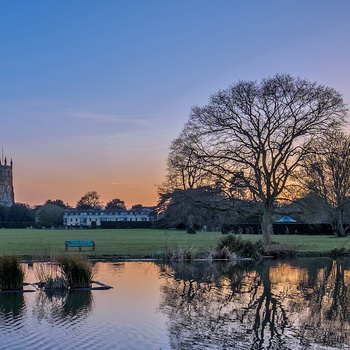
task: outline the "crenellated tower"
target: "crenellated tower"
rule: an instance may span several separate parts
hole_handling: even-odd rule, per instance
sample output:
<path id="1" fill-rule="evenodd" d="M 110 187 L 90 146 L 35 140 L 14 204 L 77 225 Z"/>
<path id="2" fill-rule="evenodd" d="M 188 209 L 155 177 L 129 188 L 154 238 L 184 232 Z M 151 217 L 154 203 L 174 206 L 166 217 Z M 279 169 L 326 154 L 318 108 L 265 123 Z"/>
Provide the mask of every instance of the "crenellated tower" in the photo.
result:
<path id="1" fill-rule="evenodd" d="M 0 160 L 0 205 L 6 206 L 10 206 L 14 204 L 14 197 L 13 176 L 13 165 L 12 158 L 9 164 L 8 165 L 6 157 Z"/>

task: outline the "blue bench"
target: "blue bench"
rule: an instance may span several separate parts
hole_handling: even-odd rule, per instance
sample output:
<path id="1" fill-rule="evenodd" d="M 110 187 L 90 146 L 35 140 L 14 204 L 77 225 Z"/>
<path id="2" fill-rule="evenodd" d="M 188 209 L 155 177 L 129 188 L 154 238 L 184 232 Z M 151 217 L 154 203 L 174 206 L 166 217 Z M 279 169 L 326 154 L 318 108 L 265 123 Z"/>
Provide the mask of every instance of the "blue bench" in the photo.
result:
<path id="1" fill-rule="evenodd" d="M 65 243 L 65 248 L 67 252 L 69 247 L 70 248 L 78 247 L 80 252 L 82 249 L 84 247 L 92 247 L 92 250 L 95 250 L 95 242 L 92 240 L 66 240 Z"/>

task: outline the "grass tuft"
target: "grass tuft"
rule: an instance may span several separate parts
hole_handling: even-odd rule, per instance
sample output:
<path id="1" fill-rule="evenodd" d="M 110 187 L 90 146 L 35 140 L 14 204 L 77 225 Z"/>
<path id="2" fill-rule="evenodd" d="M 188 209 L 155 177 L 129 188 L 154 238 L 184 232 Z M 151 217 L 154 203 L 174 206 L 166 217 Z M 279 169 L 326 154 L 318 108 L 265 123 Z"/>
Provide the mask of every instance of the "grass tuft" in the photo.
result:
<path id="1" fill-rule="evenodd" d="M 25 274 L 21 262 L 18 257 L 14 256 L 2 256 L 0 259 L 0 290 L 4 291 L 19 290 L 23 289 L 24 276 Z"/>
<path id="2" fill-rule="evenodd" d="M 67 283 L 70 288 L 82 288 L 91 287 L 92 280 L 93 276 L 92 266 L 84 257 L 77 255 L 64 255 L 58 257 L 58 262 L 60 266 L 63 275 Z"/>

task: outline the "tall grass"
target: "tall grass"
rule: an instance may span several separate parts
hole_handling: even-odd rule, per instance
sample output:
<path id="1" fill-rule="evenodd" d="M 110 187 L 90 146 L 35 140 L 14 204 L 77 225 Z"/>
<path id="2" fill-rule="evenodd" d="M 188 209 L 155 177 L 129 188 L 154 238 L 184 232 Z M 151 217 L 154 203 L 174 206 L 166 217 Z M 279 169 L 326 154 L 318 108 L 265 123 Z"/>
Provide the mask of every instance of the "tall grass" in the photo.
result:
<path id="1" fill-rule="evenodd" d="M 23 288 L 24 276 L 25 274 L 21 263 L 18 257 L 14 256 L 0 256 L 0 290 L 4 291 L 17 290 L 22 290 Z"/>
<path id="2" fill-rule="evenodd" d="M 33 266 L 35 266 L 34 271 L 35 276 L 39 281 L 39 287 L 45 287 L 45 289 L 68 289 L 68 283 L 63 275 L 62 270 L 59 264 L 53 258 L 51 262 L 38 262 Z"/>
<path id="3" fill-rule="evenodd" d="M 93 275 L 92 265 L 83 257 L 79 255 L 63 255 L 58 257 L 58 262 L 60 266 L 62 273 L 70 288 L 82 288 L 91 287 Z"/>

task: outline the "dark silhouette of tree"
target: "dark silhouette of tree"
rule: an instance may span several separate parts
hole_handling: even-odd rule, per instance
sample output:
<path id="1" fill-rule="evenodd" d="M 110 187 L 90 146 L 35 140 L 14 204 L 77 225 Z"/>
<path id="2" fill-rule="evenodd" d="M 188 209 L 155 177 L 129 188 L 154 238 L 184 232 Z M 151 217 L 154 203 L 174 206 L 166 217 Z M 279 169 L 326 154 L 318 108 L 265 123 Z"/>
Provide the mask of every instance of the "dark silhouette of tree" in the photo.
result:
<path id="1" fill-rule="evenodd" d="M 54 200 L 49 199 L 45 201 L 44 205 L 51 204 L 49 205 L 54 205 L 65 209 L 69 209 L 73 208 L 67 203 L 64 203 L 63 200 L 59 199 L 56 199 Z"/>
<path id="2" fill-rule="evenodd" d="M 222 192 L 211 187 L 198 187 L 196 188 L 189 188 L 185 190 L 177 189 L 168 193 L 161 194 L 157 203 L 156 210 L 161 219 L 157 224 L 166 227 L 174 227 L 185 228 L 193 233 L 195 230 L 204 225 L 208 227 L 219 226 L 224 221 L 226 216 L 229 215 L 230 204 L 227 199 L 223 197 Z"/>
<path id="3" fill-rule="evenodd" d="M 65 209 L 63 207 L 51 204 L 46 204 L 42 206 L 42 207 L 38 209 L 36 214 L 37 216 L 38 223 L 42 226 L 58 226 L 63 224 L 63 217 Z"/>
<path id="4" fill-rule="evenodd" d="M 88 192 L 78 201 L 76 205 L 76 209 L 101 209 L 101 206 L 102 204 L 100 200 L 100 195 L 95 191 L 91 191 L 89 192 Z"/>
<path id="5" fill-rule="evenodd" d="M 327 133 L 323 136 L 313 141 L 311 145 L 313 152 L 303 159 L 304 171 L 301 176 L 298 176 L 303 182 L 309 190 L 313 192 L 326 203 L 326 208 L 331 217 L 335 235 L 341 237 L 346 235 L 346 227 L 344 223 L 345 211 L 349 208 L 350 198 L 350 136 L 340 131 L 332 133 Z"/>
<path id="6" fill-rule="evenodd" d="M 114 198 L 116 199 L 113 199 L 108 202 L 107 203 L 105 207 L 106 210 L 116 210 L 114 209 L 121 210 L 126 210 L 125 202 L 122 200 L 118 198 Z"/>
<path id="7" fill-rule="evenodd" d="M 145 209 L 145 207 L 141 204 L 136 204 L 132 206 L 131 209 L 131 210 L 136 211 L 141 211 Z"/>
<path id="8" fill-rule="evenodd" d="M 5 221 L 6 219 L 7 209 L 8 207 L 0 205 L 0 221 Z"/>
<path id="9" fill-rule="evenodd" d="M 292 175 L 297 171 L 301 161 L 308 153 L 311 140 L 343 124 L 347 110 L 341 95 L 332 88 L 321 86 L 300 78 L 294 78 L 286 74 L 278 74 L 259 83 L 251 81 L 240 81 L 226 90 L 220 91 L 211 97 L 209 103 L 203 107 L 194 107 L 191 111 L 189 119 L 184 128 L 183 134 L 191 139 L 189 145 L 191 153 L 198 159 L 196 166 L 216 177 L 223 188 L 247 189 L 252 199 L 261 203 L 262 209 L 261 227 L 265 244 L 271 243 L 272 219 L 275 202 L 289 196 L 288 190 L 292 184 Z"/>
<path id="10" fill-rule="evenodd" d="M 6 221 L 13 222 L 35 222 L 35 215 L 34 210 L 32 210 L 28 204 L 22 203 L 16 203 L 9 207 L 8 206 L 6 217 Z"/>

